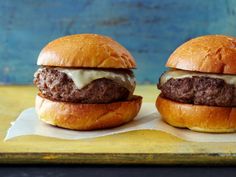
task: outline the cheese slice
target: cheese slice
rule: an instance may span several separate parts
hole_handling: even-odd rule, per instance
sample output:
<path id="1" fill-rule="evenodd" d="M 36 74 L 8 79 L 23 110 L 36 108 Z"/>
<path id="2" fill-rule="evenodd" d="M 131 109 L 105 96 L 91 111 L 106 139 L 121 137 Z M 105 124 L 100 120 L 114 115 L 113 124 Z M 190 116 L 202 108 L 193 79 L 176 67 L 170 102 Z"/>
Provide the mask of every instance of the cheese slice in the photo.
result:
<path id="1" fill-rule="evenodd" d="M 230 84 L 235 86 L 236 88 L 236 75 L 217 74 L 205 73 L 196 72 L 180 70 L 171 70 L 164 72 L 160 79 L 160 84 L 162 85 L 168 81 L 168 80 L 172 78 L 175 79 L 188 78 L 192 78 L 194 76 L 200 76 L 212 78 L 216 78 L 224 80 L 227 84 Z"/>
<path id="2" fill-rule="evenodd" d="M 71 78 L 78 89 L 81 89 L 93 81 L 102 78 L 110 79 L 114 81 L 115 81 L 125 87 L 132 93 L 133 93 L 135 84 L 135 78 L 131 75 L 127 73 L 103 70 L 82 69 L 72 69 L 56 68 L 57 70 L 66 74 L 67 74 L 68 77 Z"/>

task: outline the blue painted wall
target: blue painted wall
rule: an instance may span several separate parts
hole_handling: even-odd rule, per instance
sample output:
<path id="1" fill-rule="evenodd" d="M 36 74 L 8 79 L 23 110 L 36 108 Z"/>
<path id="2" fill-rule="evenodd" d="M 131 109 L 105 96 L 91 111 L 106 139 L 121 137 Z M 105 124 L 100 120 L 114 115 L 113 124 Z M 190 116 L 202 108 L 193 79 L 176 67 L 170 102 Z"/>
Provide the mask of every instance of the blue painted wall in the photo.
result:
<path id="1" fill-rule="evenodd" d="M 138 64 L 138 68 L 135 72 L 139 83 L 156 83 L 158 76 L 165 70 L 164 65 L 166 60 L 172 51 L 179 45 L 189 39 L 201 35 L 214 33 L 221 34 L 236 35 L 236 0 L 57 0 L 0 0 L 0 83 L 15 84 L 27 84 L 32 83 L 32 76 L 37 67 L 36 64 L 37 57 L 42 47 L 50 41 L 60 36 L 77 33 L 98 33 L 108 35 L 115 39 L 129 49 L 136 59 Z"/>

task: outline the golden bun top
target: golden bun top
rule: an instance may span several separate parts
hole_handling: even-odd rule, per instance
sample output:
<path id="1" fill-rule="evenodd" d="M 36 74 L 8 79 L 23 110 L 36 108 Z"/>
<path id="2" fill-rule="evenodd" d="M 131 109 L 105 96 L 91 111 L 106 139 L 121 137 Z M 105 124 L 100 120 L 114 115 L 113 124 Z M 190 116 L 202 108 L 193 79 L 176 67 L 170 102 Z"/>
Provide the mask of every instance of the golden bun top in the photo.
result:
<path id="1" fill-rule="evenodd" d="M 236 74 L 236 38 L 230 36 L 220 35 L 207 35 L 192 39 L 183 44 L 176 49 L 171 55 L 168 60 L 166 64 L 167 67 L 185 70 L 203 72 L 209 73 L 230 74 Z"/>
<path id="2" fill-rule="evenodd" d="M 124 68 L 131 69 L 136 67 L 135 61 L 131 54 L 121 45 L 117 42 L 110 38 L 102 35 L 94 34 L 76 34 L 62 37 L 55 40 L 47 44 L 42 50 L 39 55 L 37 63 L 39 65 L 47 66 L 68 67 L 105 68 Z"/>

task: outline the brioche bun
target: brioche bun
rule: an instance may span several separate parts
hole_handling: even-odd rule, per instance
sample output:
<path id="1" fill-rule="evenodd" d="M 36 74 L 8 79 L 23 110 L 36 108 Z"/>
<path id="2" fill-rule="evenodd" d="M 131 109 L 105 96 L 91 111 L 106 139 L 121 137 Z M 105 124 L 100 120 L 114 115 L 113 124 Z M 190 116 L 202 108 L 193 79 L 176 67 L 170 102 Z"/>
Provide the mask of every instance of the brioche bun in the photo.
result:
<path id="1" fill-rule="evenodd" d="M 236 74 L 236 38 L 228 36 L 222 35 L 206 35 L 208 36 L 203 36 L 192 39 L 183 44 L 176 49 L 171 55 L 168 60 L 166 64 L 167 67 L 191 71 L 195 71 L 208 73 L 229 74 Z"/>
<path id="2" fill-rule="evenodd" d="M 82 68 L 84 67 L 89 68 L 118 68 L 131 69 L 136 67 L 135 61 L 131 54 L 121 45 L 117 42 L 110 38 L 105 36 L 94 34 L 74 34 L 76 35 L 71 35 L 59 38 L 47 44 L 42 50 L 38 58 L 37 65 L 47 66 L 68 67 L 73 67 L 73 68 L 77 67 Z"/>
<path id="3" fill-rule="evenodd" d="M 166 66 L 172 69 L 177 69 L 205 73 L 228 74 L 236 74 L 236 38 L 230 36 L 220 35 L 206 35 L 208 36 L 203 36 L 192 39 L 183 44 L 174 51 L 169 58 L 166 64 Z M 166 98 L 159 96 L 156 101 L 156 106 L 162 117 L 164 121 L 173 126 L 178 127 L 184 128 L 188 128 L 195 131 L 217 133 L 236 132 L 236 107 L 222 107 L 202 105 L 197 105 L 185 103 L 176 102 Z"/>
<path id="4" fill-rule="evenodd" d="M 108 37 L 95 34 L 77 34 L 59 38 L 51 42 L 44 47 L 39 55 L 37 63 L 39 65 L 47 67 L 57 67 L 71 69 L 75 69 L 79 68 L 86 69 L 95 70 L 99 68 L 104 69 L 117 69 L 128 70 L 136 67 L 135 61 L 131 54 L 120 44 Z M 108 128 L 118 126 L 134 119 L 141 107 L 142 97 L 138 96 L 132 96 L 133 93 L 130 93 L 129 99 L 118 102 L 114 102 L 101 104 L 91 104 L 75 103 L 71 101 L 63 102 L 53 100 L 50 100 L 48 96 L 44 97 L 40 92 L 36 97 L 36 104 L 35 102 L 36 111 L 40 119 L 45 122 L 52 125 L 64 128 L 76 130 L 90 130 Z M 55 93 L 59 92 L 60 89 L 53 87 Z M 63 88 L 62 88 L 63 92 L 71 92 Z M 102 89 L 97 90 L 98 97 Z M 44 88 L 48 88 L 47 84 Z M 48 82 L 51 82 L 50 78 Z"/>
<path id="5" fill-rule="evenodd" d="M 63 102 L 58 102 L 50 100 L 45 98 L 40 95 L 36 95 L 36 101 L 35 105 L 37 114 L 38 114 L 40 119 L 45 122 L 52 125 L 69 129 L 78 130 L 90 130 L 108 128 L 118 126 L 133 120 L 138 113 L 141 107 L 142 97 L 138 96 L 134 96 L 133 99 L 127 101 L 117 102 L 106 104 L 86 104 Z"/>
<path id="6" fill-rule="evenodd" d="M 220 107 L 208 106 L 188 104 L 177 102 L 158 96 L 156 102 L 156 106 L 162 117 L 164 121 L 173 126 L 183 128 L 188 128 L 195 131 L 206 132 L 219 133 L 228 132 L 232 132 L 236 131 L 236 108 L 224 107 Z"/>

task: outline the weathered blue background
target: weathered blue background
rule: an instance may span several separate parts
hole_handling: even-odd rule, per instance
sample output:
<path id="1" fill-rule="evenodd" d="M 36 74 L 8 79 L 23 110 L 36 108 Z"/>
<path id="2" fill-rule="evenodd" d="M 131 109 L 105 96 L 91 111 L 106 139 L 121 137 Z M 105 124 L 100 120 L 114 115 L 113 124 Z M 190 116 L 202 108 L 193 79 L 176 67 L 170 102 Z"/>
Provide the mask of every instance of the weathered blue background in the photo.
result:
<path id="1" fill-rule="evenodd" d="M 112 37 L 129 49 L 136 59 L 138 64 L 138 70 L 135 70 L 139 83 L 156 83 L 158 76 L 165 70 L 164 63 L 172 51 L 180 44 L 190 38 L 200 35 L 215 33 L 221 34 L 236 35 L 236 0 L 130 0 L 61 0 L 57 1 L 53 0 L 0 0 L 0 83 L 8 83 L 25 84 L 32 83 L 32 76 L 37 67 L 36 62 L 38 54 L 43 46 L 48 42 L 60 36 L 77 33 L 98 33 L 107 35 Z"/>

